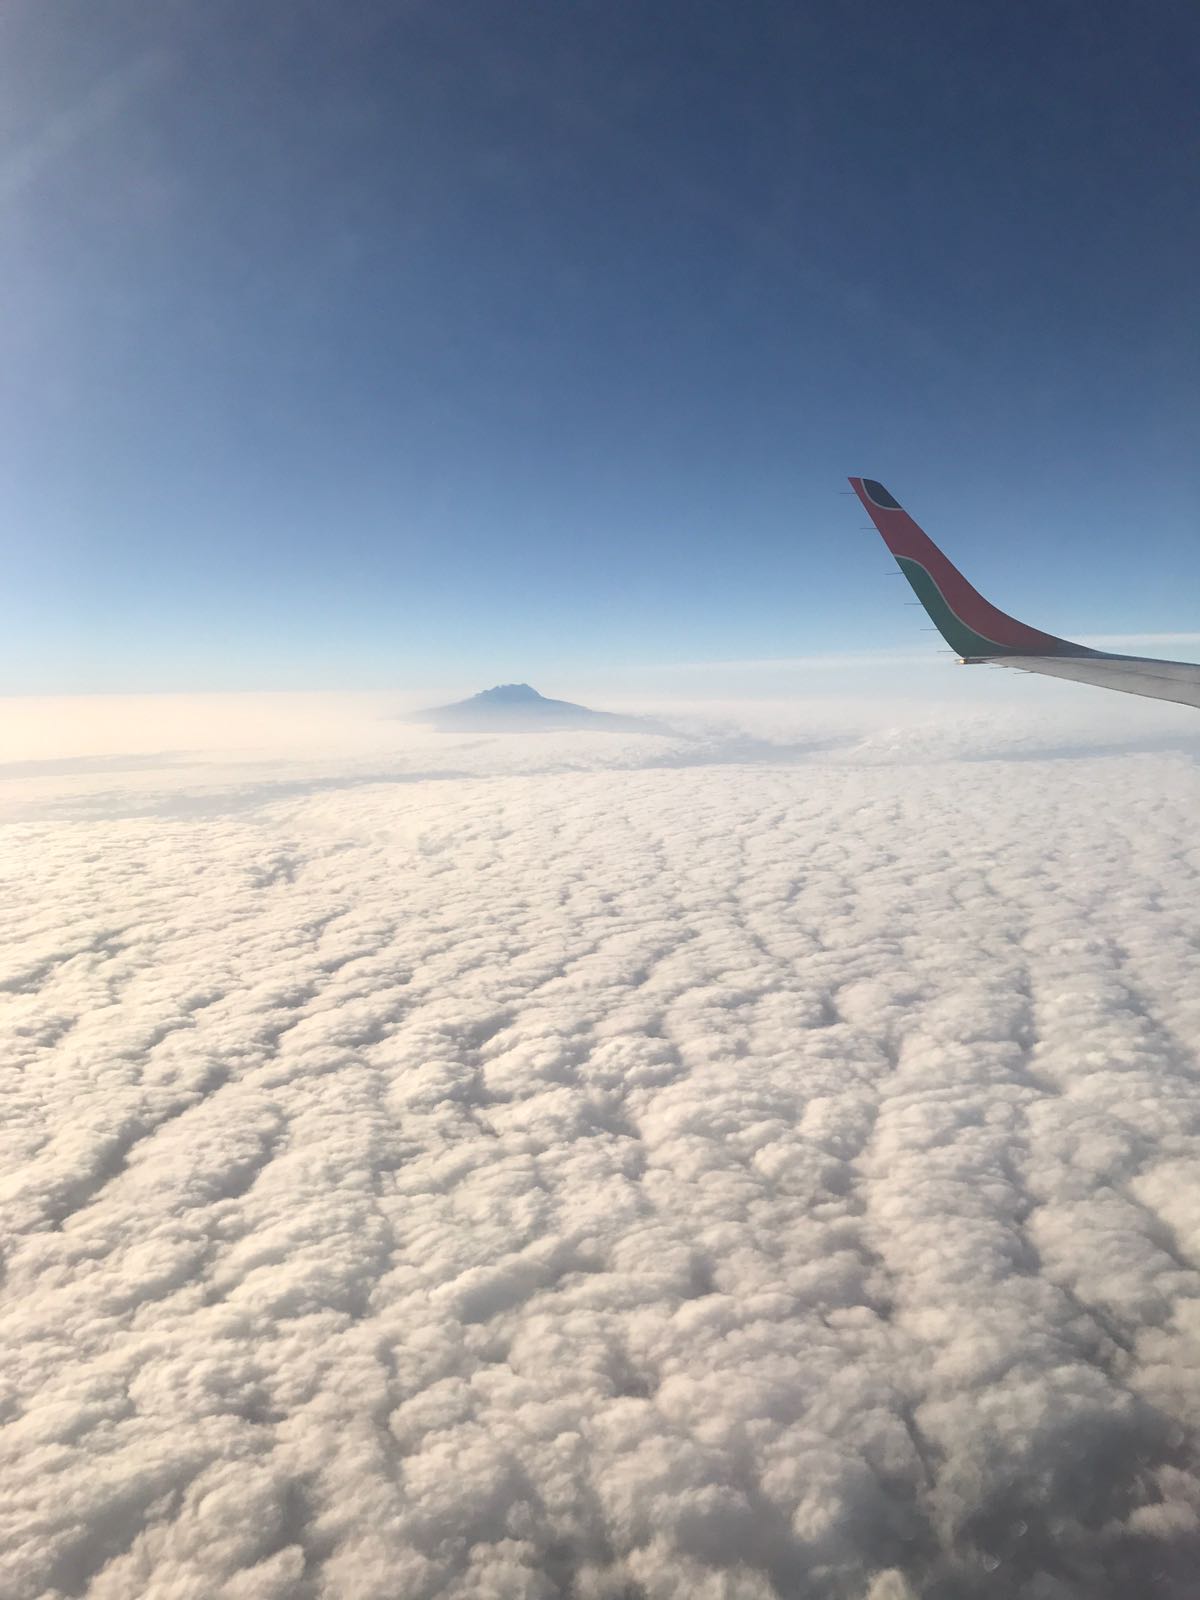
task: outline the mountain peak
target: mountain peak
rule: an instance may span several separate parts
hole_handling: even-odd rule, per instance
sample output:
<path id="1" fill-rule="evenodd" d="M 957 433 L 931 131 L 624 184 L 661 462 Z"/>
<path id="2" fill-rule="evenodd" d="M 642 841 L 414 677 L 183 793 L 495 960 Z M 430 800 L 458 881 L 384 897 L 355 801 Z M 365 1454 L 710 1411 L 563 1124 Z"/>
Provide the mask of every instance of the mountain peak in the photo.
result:
<path id="1" fill-rule="evenodd" d="M 413 715 L 412 720 L 425 722 L 445 731 L 477 731 L 481 732 L 575 730 L 650 733 L 664 733 L 670 731 L 648 718 L 607 713 L 569 702 L 545 697 L 527 683 L 512 683 L 493 686 L 459 702 L 431 708 Z"/>
<path id="2" fill-rule="evenodd" d="M 544 697 L 527 683 L 498 685 L 478 693 L 471 698 L 471 702 L 480 702 L 490 704 L 526 704 L 543 701 Z"/>

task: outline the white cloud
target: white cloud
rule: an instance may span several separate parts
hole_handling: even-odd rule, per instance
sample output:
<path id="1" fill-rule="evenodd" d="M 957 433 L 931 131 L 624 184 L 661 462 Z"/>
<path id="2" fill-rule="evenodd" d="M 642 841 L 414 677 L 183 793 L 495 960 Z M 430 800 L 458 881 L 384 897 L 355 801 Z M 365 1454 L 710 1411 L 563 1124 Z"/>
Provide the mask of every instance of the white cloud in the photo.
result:
<path id="1" fill-rule="evenodd" d="M 1100 697 L 1103 723 L 1052 711 L 975 723 L 916 711 L 894 726 L 868 715 L 834 742 L 822 717 L 756 713 L 750 732 L 691 730 L 687 737 L 449 740 L 335 710 L 257 750 L 210 709 L 157 707 L 152 726 L 13 742 L 7 774 L 8 917 L 0 936 L 0 1023 L 5 1031 L 0 1359 L 0 1589 L 15 1600 L 446 1596 L 827 1598 L 1188 1596 L 1200 1551 L 1200 1116 L 1195 735 L 1175 711 L 1139 726 Z"/>

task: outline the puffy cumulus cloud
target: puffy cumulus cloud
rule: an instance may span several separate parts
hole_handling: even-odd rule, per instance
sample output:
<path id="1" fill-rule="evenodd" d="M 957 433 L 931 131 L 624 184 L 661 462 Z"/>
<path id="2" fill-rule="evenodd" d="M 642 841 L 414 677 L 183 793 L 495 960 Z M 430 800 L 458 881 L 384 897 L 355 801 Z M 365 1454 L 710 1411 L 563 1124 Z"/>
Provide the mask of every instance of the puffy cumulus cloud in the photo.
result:
<path id="1" fill-rule="evenodd" d="M 5 1039 L 0 1210 L 0 1590 L 15 1600 L 389 1600 L 439 1596 L 576 1600 L 875 1600 L 1191 1596 L 1200 1557 L 1200 1030 L 1199 769 L 1183 751 L 1085 757 L 1082 733 L 1035 749 L 960 729 L 907 763 L 901 738 L 693 735 L 677 744 L 494 741 L 366 758 L 371 766 L 212 772 L 171 759 L 116 775 L 111 762 L 11 773 L 0 1004 Z"/>

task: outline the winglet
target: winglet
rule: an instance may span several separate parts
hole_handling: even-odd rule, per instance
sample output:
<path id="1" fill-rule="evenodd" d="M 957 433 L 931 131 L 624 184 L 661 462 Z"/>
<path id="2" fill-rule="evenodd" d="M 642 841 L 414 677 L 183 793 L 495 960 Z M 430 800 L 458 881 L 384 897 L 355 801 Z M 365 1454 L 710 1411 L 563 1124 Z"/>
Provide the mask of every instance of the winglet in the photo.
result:
<path id="1" fill-rule="evenodd" d="M 967 663 L 1013 656 L 1068 655 L 1090 656 L 1098 652 L 1027 626 L 988 603 L 877 480 L 852 476 L 848 480 L 944 641 Z"/>

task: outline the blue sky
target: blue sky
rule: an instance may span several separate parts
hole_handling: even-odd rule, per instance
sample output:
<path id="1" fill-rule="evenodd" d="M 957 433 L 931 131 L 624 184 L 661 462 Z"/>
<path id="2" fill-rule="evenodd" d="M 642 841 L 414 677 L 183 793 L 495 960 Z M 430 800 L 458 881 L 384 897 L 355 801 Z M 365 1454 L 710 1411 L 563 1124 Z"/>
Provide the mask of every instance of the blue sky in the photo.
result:
<path id="1" fill-rule="evenodd" d="M 1200 20 L 1191 4 L 888 4 L 566 3 L 142 3 L 11 0 L 0 17 L 0 407 L 0 513 L 8 575 L 0 691 L 328 687 L 530 678 L 543 687 L 620 666 L 932 647 L 843 487 L 850 472 L 880 477 L 998 604 L 1064 633 L 1181 632 L 1200 627 L 1197 124 L 1192 109 Z"/>

